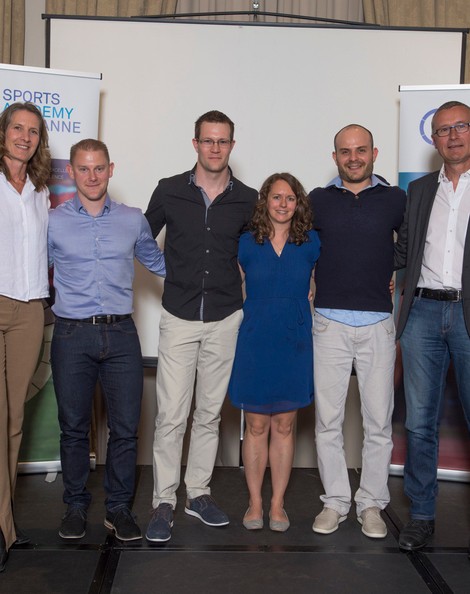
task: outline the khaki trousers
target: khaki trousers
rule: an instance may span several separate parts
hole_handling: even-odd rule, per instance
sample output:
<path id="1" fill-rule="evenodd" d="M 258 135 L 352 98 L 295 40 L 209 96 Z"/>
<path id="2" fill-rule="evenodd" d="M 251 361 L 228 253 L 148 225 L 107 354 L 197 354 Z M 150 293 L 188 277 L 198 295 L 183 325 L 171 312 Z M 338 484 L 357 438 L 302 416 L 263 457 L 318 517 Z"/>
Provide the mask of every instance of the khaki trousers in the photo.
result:
<path id="1" fill-rule="evenodd" d="M 160 331 L 157 376 L 157 412 L 153 451 L 154 486 L 153 501 L 154 509 L 162 502 L 170 503 L 174 508 L 176 504 L 176 491 L 179 485 L 183 440 L 194 394 L 194 384 L 196 378 L 195 405 L 185 479 L 187 496 L 191 499 L 211 492 L 209 487 L 218 448 L 220 413 L 226 394 L 231 373 L 238 331 L 243 315 L 240 309 L 225 319 L 215 322 L 186 321 L 178 318 L 163 310 L 160 325 Z"/>
<path id="2" fill-rule="evenodd" d="M 12 505 L 16 482 L 18 456 L 21 443 L 25 401 L 30 383 L 38 362 L 44 329 L 44 310 L 41 300 L 23 302 L 0 296 L 0 465 L 0 526 L 6 541 L 7 550 L 16 539 L 13 522 Z"/>
<path id="3" fill-rule="evenodd" d="M 359 387 L 364 434 L 360 485 L 354 496 L 357 516 L 370 507 L 385 508 L 390 500 L 387 482 L 392 449 L 392 416 L 394 401 L 395 328 L 392 317 L 376 324 L 360 327 L 353 327 L 333 321 L 315 312 L 314 319 L 314 368 L 317 457 L 320 475 L 325 492 L 320 498 L 326 507 L 334 509 L 341 515 L 347 515 L 351 505 L 351 491 L 345 457 L 342 428 L 344 419 L 345 406 L 353 361 L 356 372 Z"/>

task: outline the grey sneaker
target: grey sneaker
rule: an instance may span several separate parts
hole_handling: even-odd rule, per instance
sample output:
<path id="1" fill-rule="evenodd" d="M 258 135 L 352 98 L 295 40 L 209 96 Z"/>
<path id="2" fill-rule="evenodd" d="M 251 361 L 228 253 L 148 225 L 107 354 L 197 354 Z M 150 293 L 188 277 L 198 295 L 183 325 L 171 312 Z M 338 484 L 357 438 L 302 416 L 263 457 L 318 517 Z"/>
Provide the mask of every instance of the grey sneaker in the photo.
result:
<path id="1" fill-rule="evenodd" d="M 387 529 L 385 523 L 381 517 L 379 507 L 369 507 L 362 511 L 360 515 L 357 518 L 358 522 L 362 525 L 362 532 L 367 536 L 371 538 L 385 538 L 387 534 Z"/>
<path id="2" fill-rule="evenodd" d="M 214 500 L 210 495 L 205 494 L 192 499 L 188 499 L 186 502 L 185 513 L 198 518 L 207 525 L 212 526 L 224 526 L 229 524 L 229 518 L 217 505 Z"/>
<path id="3" fill-rule="evenodd" d="M 324 507 L 322 511 L 316 517 L 313 524 L 312 529 L 314 532 L 322 534 L 328 534 L 332 533 L 338 529 L 340 523 L 347 519 L 346 515 L 341 515 L 336 511 L 331 508 Z"/>
<path id="4" fill-rule="evenodd" d="M 146 539 L 151 542 L 165 542 L 171 539 L 171 529 L 173 526 L 173 509 L 171 504 L 167 503 L 161 503 L 153 510 L 151 519 L 148 525 L 146 535 Z"/>
<path id="5" fill-rule="evenodd" d="M 73 506 L 69 506 L 65 514 L 62 519 L 59 531 L 59 536 L 64 539 L 78 539 L 83 537 L 85 533 L 87 514 L 85 507 Z"/>

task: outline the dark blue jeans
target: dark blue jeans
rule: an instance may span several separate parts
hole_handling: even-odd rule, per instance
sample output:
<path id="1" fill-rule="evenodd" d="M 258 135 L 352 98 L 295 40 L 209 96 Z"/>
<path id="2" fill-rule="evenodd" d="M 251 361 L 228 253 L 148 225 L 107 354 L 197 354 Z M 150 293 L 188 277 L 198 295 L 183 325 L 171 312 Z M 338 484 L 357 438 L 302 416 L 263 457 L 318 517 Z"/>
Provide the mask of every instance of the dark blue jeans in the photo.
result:
<path id="1" fill-rule="evenodd" d="M 111 324 L 94 324 L 56 319 L 51 348 L 51 364 L 55 391 L 57 400 L 61 435 L 60 449 L 64 488 L 64 502 L 69 505 L 75 505 L 87 508 L 92 498 L 86 487 L 89 471 L 89 438 L 93 396 L 97 382 L 100 382 L 106 406 L 109 432 L 105 476 L 106 508 L 111 510 L 130 505 L 134 491 L 137 448 L 137 432 L 140 415 L 143 383 L 143 373 L 140 343 L 134 323 L 131 318 Z"/>
<path id="2" fill-rule="evenodd" d="M 470 427 L 470 339 L 464 323 L 462 302 L 445 302 L 415 297 L 405 329 L 400 339 L 403 358 L 406 409 L 407 453 L 404 476 L 404 489 L 411 502 L 411 515 L 412 519 L 431 520 L 435 515 L 435 501 L 438 489 L 437 474 L 439 435 L 439 426 L 449 364 L 452 359 L 458 391 L 467 423 Z"/>

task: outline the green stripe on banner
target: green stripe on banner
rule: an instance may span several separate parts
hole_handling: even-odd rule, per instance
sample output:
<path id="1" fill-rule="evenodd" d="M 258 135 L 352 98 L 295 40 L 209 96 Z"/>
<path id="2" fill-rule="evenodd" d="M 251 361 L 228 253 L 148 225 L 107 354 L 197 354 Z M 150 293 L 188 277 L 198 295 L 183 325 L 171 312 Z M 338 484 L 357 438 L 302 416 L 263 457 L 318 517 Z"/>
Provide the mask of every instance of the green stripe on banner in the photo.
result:
<path id="1" fill-rule="evenodd" d="M 45 312 L 45 326 L 43 343 L 38 363 L 27 398 L 23 427 L 23 437 L 19 455 L 19 462 L 46 462 L 60 459 L 60 432 L 56 399 L 52 379 L 50 363 L 50 347 L 52 336 L 54 318 L 49 306 L 44 302 Z"/>

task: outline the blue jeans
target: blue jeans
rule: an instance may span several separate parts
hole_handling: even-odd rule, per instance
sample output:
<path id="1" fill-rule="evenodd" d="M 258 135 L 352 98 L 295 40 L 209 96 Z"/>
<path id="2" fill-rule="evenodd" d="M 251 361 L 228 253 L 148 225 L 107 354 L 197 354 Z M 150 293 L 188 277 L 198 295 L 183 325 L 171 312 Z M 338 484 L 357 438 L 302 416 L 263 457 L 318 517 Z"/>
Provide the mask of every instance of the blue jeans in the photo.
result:
<path id="1" fill-rule="evenodd" d="M 437 474 L 439 435 L 439 426 L 449 364 L 452 359 L 459 394 L 467 424 L 470 428 L 470 338 L 466 329 L 464 320 L 462 302 L 443 302 L 415 296 L 406 326 L 400 340 L 403 355 L 404 383 L 406 406 L 407 452 L 404 475 L 404 489 L 411 502 L 411 515 L 412 519 L 431 520 L 435 515 L 435 501 L 438 489 Z"/>
<path id="2" fill-rule="evenodd" d="M 61 319 L 56 319 L 51 347 L 51 363 L 61 431 L 60 445 L 64 490 L 64 500 L 66 504 L 87 508 L 91 500 L 91 495 L 86 488 L 90 465 L 89 458 L 90 449 L 89 438 L 92 410 L 92 403 L 96 385 L 99 379 L 106 405 L 109 434 L 104 484 L 106 495 L 105 503 L 108 510 L 114 510 L 130 504 L 134 493 L 137 449 L 137 432 L 140 415 L 143 384 L 143 371 L 140 344 L 134 323 L 131 318 L 111 324 L 94 324 Z"/>

